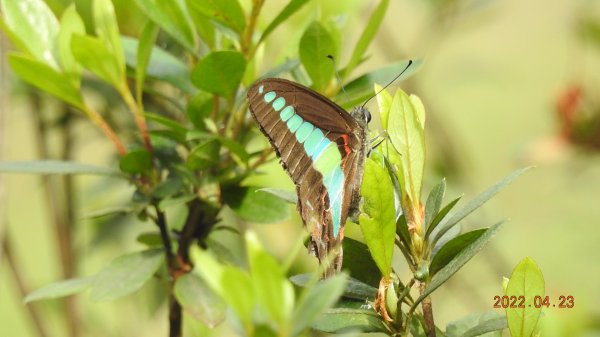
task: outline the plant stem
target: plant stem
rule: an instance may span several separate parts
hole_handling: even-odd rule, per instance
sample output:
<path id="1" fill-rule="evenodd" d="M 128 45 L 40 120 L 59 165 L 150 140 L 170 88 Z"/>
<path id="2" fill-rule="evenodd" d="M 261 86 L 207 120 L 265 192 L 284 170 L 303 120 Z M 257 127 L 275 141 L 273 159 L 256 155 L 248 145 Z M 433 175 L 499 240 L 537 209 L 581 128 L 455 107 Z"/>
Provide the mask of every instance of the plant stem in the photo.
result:
<path id="1" fill-rule="evenodd" d="M 433 316 L 433 312 L 431 298 L 430 296 L 427 296 L 421 303 L 423 314 L 424 319 L 426 336 L 429 337 L 436 337 L 436 332 L 434 320 Z M 419 285 L 420 293 L 423 293 L 426 287 L 426 283 L 422 281 Z"/>
<path id="2" fill-rule="evenodd" d="M 25 281 L 19 268 L 19 264 L 15 261 L 7 232 L 5 232 L 3 236 L 2 241 L 0 244 L 2 249 L 2 254 L 6 259 L 14 277 L 19 293 L 20 297 L 23 298 L 27 295 L 29 291 L 27 286 L 25 285 Z M 43 337 L 50 336 L 42 323 L 41 315 L 33 303 L 26 303 L 25 307 L 29 315 L 33 322 L 33 324 L 38 336 Z"/>
<path id="3" fill-rule="evenodd" d="M 264 0 L 253 0 L 252 3 L 253 4 L 250 16 L 247 21 L 248 21 L 244 33 L 241 45 L 241 49 L 243 54 L 249 61 L 253 56 L 255 49 L 252 43 L 252 38 L 260 12 L 264 3 Z"/>
<path id="4" fill-rule="evenodd" d="M 128 87 L 126 83 L 118 90 L 121 96 L 125 102 L 127 106 L 132 113 L 134 117 L 135 122 L 139 130 L 145 146 L 149 153 L 153 155 L 153 149 L 150 140 L 147 127 L 146 121 L 143 110 L 142 106 L 137 104 Z"/>
<path id="5" fill-rule="evenodd" d="M 99 113 L 88 106 L 84 106 L 84 112 L 93 123 L 97 125 L 104 134 L 115 146 L 118 152 L 121 156 L 125 155 L 127 151 L 123 145 L 114 131 L 106 121 Z"/>

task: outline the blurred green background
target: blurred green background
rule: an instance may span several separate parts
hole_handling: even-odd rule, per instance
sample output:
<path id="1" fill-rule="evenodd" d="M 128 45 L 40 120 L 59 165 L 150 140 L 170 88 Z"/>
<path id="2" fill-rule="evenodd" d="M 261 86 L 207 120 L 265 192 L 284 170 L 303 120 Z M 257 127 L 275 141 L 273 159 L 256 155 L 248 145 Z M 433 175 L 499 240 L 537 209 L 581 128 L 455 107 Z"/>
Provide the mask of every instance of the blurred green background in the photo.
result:
<path id="1" fill-rule="evenodd" d="M 360 68 L 366 70 L 402 58 L 424 58 L 425 63 L 414 77 L 398 86 L 421 97 L 428 113 L 427 134 L 430 158 L 427 190 L 440 179 L 433 169 L 446 154 L 456 161 L 448 177 L 448 199 L 463 193 L 465 201 L 517 167 L 534 164 L 538 167 L 515 182 L 479 212 L 468 218 L 463 226 L 472 228 L 486 226 L 508 217 L 512 220 L 490 245 L 433 296 L 434 310 L 438 324 L 444 325 L 467 314 L 492 310 L 493 296 L 502 294 L 502 276 L 509 276 L 513 266 L 526 256 L 532 257 L 544 273 L 547 293 L 554 300 L 561 295 L 573 295 L 576 301 L 573 309 L 544 309 L 544 336 L 600 336 L 600 172 L 600 157 L 596 152 L 555 145 L 559 127 L 556 117 L 556 103 L 563 92 L 575 83 L 593 97 L 600 86 L 600 49 L 581 37 L 579 27 L 582 20 L 596 17 L 600 22 L 600 2 L 594 1 L 554 0 L 459 1 L 442 13 L 435 8 L 451 1 L 398 0 L 392 2 L 382 28 L 370 49 L 371 57 Z M 61 279 L 55 234 L 50 228 L 45 194 L 38 176 L 0 174 L 0 233 L 10 230 L 14 258 L 29 290 Z M 133 221 L 112 227 L 123 231 L 122 242 L 106 242 L 99 239 L 100 230 L 85 215 L 102 208 L 117 205 L 132 193 L 120 182 L 82 176 L 74 181 L 83 198 L 76 201 L 79 222 L 74 236 L 79 258 L 78 275 L 89 275 L 123 252 L 139 250 L 134 237 L 148 229 L 147 225 Z M 166 329 L 165 310 L 147 287 L 134 296 L 113 302 L 93 303 L 85 294 L 77 298 L 77 307 L 85 323 L 84 336 L 164 336 Z M 10 74 L 3 57 L 0 96 L 0 160 L 32 160 L 38 158 L 30 110 L 32 105 L 20 84 Z M 36 336 L 7 260 L 0 259 L 0 336 Z M 302 10 L 335 13 L 345 21 L 344 46 L 349 47 L 355 41 L 376 2 L 354 1 L 323 1 Z M 77 159 L 82 162 L 103 165 L 115 165 L 112 148 L 90 125 L 80 123 L 75 131 Z M 272 252 L 283 259 L 290 245 L 283 238 L 295 238 L 303 229 L 295 213 L 289 222 L 278 224 L 253 226 Z M 56 300 L 37 303 L 43 323 L 54 336 L 65 336 L 65 327 L 60 317 L 61 305 Z M 292 37 L 297 41 L 300 33 L 291 21 L 273 33 L 271 47 Z M 277 163 L 272 162 L 267 180 L 274 186 L 291 189 L 291 183 Z M 136 32 L 137 21 L 124 15 L 120 24 Z M 128 1 L 115 1 L 116 8 L 136 8 Z M 204 335 L 203 329 L 188 325 L 191 335 Z M 54 100 L 43 97 L 44 107 L 51 112 Z M 54 9 L 60 9 L 65 4 L 57 0 L 50 2 Z M 230 335 L 224 328 L 219 328 L 212 335 Z M 4 56 L 9 47 L 3 36 L 2 52 Z M 280 4 L 267 2 L 267 6 L 280 8 Z M 369 105 L 375 111 L 377 104 L 373 101 Z"/>

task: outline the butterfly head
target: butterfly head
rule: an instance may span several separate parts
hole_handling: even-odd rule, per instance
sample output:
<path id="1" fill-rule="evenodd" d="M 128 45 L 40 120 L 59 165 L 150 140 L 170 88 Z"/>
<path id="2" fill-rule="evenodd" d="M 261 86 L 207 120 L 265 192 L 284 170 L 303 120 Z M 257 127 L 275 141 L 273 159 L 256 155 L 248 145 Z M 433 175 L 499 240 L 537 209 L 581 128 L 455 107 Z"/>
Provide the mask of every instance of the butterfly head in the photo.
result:
<path id="1" fill-rule="evenodd" d="M 352 114 L 352 115 L 356 120 L 361 122 L 361 125 L 365 125 L 366 126 L 371 120 L 371 114 L 368 109 L 363 106 L 358 106 L 353 109 Z"/>

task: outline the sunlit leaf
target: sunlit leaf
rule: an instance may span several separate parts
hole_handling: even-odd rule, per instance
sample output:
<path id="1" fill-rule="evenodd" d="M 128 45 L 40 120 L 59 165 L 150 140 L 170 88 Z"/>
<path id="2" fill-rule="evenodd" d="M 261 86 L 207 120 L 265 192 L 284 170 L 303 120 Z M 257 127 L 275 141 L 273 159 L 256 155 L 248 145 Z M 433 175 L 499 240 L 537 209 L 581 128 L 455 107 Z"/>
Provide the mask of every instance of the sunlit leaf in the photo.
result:
<path id="1" fill-rule="evenodd" d="M 43 0 L 2 0 L 0 4 L 2 15 L 2 20 L 5 25 L 26 49 L 23 51 L 31 54 L 35 60 L 42 62 L 54 69 L 58 69 L 58 63 L 54 53 L 59 31 L 59 25 L 58 21 L 50 9 Z"/>
<path id="2" fill-rule="evenodd" d="M 514 269 L 512 273 L 506 289 L 506 295 L 510 298 L 514 295 L 517 299 L 524 298 L 523 308 L 511 308 L 510 306 L 505 309 L 509 329 L 511 333 L 512 337 L 532 337 L 535 331 L 542 309 L 540 305 L 536 308 L 534 301 L 536 297 L 544 298 L 545 292 L 545 283 L 541 271 L 533 259 L 527 257 L 520 262 Z M 522 304 L 519 299 L 516 304 Z"/>
<path id="3" fill-rule="evenodd" d="M 79 34 L 85 34 L 85 27 L 83 22 L 76 10 L 75 5 L 70 5 L 63 13 L 60 23 L 60 30 L 58 40 L 59 53 L 60 57 L 60 62 L 67 76 L 71 78 L 71 81 L 74 87 L 78 87 L 80 82 L 81 72 L 81 68 L 75 59 L 71 51 L 71 38 L 74 33 Z"/>
<path id="4" fill-rule="evenodd" d="M 394 197 L 392 185 L 390 177 L 386 169 L 372 156 L 365 161 L 364 174 L 361 189 L 361 193 L 363 200 L 359 221 L 361 229 L 372 256 L 384 277 L 388 277 L 391 271 L 391 265 L 395 235 L 395 218 Z"/>
<path id="5" fill-rule="evenodd" d="M 20 55 L 10 54 L 8 57 L 8 61 L 13 71 L 21 78 L 28 83 L 68 103 L 81 110 L 85 108 L 79 89 L 73 85 L 68 76 L 57 71 L 44 63 L 35 60 L 29 57 Z"/>
<path id="6" fill-rule="evenodd" d="M 121 43 L 119 29 L 113 5 L 111 0 L 93 0 L 93 14 L 96 33 L 98 37 L 104 44 L 113 56 L 120 73 L 125 73 L 125 65 L 123 49 Z"/>
<path id="7" fill-rule="evenodd" d="M 146 73 L 155 42 L 159 31 L 158 26 L 153 23 L 152 21 L 148 20 L 143 27 L 141 33 L 136 55 L 135 80 L 136 78 L 136 99 L 138 100 L 138 104 L 141 105 L 143 88 L 146 75 Z"/>

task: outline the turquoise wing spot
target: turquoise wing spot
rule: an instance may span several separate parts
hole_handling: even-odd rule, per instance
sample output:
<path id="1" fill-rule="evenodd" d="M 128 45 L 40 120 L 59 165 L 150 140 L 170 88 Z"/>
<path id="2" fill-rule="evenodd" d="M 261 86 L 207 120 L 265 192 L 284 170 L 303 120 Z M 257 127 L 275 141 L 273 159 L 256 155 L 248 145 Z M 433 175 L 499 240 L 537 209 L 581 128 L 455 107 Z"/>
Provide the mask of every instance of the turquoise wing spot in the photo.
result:
<path id="1" fill-rule="evenodd" d="M 341 155 L 339 151 L 336 143 L 330 141 L 326 148 L 323 149 L 318 157 L 313 162 L 313 166 L 324 176 L 328 175 L 330 172 L 334 171 L 335 168 L 340 166 L 341 160 Z"/>
<path id="2" fill-rule="evenodd" d="M 262 94 L 264 90 L 264 85 L 261 85 L 259 88 L 258 92 L 260 93 L 258 94 Z"/>
<path id="3" fill-rule="evenodd" d="M 264 95 L 264 101 L 267 103 L 269 103 L 275 99 L 276 95 L 276 93 L 272 91 L 270 91 Z"/>
<path id="4" fill-rule="evenodd" d="M 344 174 L 340 166 L 336 166 L 329 174 L 325 175 L 323 180 L 325 186 L 327 190 L 330 206 L 329 210 L 331 214 L 332 218 L 333 231 L 334 237 L 338 236 L 341 225 L 341 214 L 343 190 L 344 178 Z"/>
<path id="5" fill-rule="evenodd" d="M 278 97 L 272 104 L 273 108 L 277 111 L 281 110 L 285 105 L 286 102 L 284 98 L 282 97 Z"/>
<path id="6" fill-rule="evenodd" d="M 309 122 L 305 121 L 298 129 L 296 132 L 296 137 L 298 141 L 298 142 L 303 143 L 309 136 L 312 132 L 314 128 L 314 126 Z"/>
<path id="7" fill-rule="evenodd" d="M 304 147 L 305 151 L 309 157 L 310 156 L 314 161 L 313 153 L 314 154 L 321 144 L 325 139 L 323 132 L 319 129 L 315 128 L 305 141 L 304 143 Z"/>
<path id="8" fill-rule="evenodd" d="M 295 111 L 293 107 L 291 106 L 286 106 L 280 113 L 280 117 L 283 122 L 285 122 L 292 117 L 295 113 Z"/>
<path id="9" fill-rule="evenodd" d="M 323 140 L 316 146 L 315 150 L 312 155 L 311 158 L 315 161 L 319 158 L 325 149 L 328 148 L 328 147 L 331 142 L 330 140 L 325 137 L 323 137 Z"/>
<path id="10" fill-rule="evenodd" d="M 290 118 L 287 122 L 288 130 L 289 128 L 290 132 L 295 133 L 296 131 L 300 126 L 303 122 L 303 119 L 299 116 L 296 114 Z"/>

